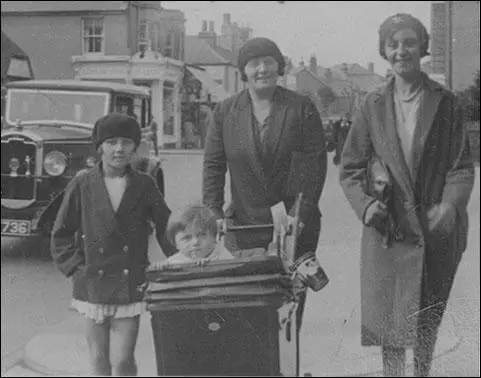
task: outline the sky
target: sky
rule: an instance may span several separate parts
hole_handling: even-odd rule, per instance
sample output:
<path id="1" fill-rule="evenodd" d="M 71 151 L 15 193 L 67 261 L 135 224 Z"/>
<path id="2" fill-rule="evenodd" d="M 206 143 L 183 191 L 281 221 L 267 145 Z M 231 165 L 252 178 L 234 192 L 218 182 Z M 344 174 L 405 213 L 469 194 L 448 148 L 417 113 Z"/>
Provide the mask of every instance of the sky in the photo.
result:
<path id="1" fill-rule="evenodd" d="M 366 68 L 369 61 L 373 62 L 377 73 L 383 75 L 390 66 L 378 54 L 378 29 L 382 22 L 390 16 L 401 12 L 408 13 L 420 19 L 429 31 L 430 27 L 430 1 L 286 1 L 283 5 L 273 1 L 163 1 L 162 6 L 169 9 L 178 9 L 184 12 L 186 20 L 186 35 L 196 35 L 201 30 L 202 20 L 214 21 L 216 33 L 220 33 L 224 13 L 230 13 L 232 22 L 236 22 L 240 25 L 249 25 L 253 30 L 253 36 L 270 38 L 276 42 L 284 55 L 290 56 L 297 67 L 302 58 L 307 64 L 311 55 L 316 55 L 319 66 L 328 67 L 342 63 L 358 63 Z"/>

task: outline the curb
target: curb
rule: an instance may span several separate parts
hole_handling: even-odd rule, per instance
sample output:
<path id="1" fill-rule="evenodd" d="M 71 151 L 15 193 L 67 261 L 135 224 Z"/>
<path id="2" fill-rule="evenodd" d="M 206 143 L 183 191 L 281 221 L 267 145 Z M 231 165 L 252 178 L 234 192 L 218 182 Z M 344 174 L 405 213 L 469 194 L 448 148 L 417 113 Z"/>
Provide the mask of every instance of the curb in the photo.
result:
<path id="1" fill-rule="evenodd" d="M 3 377 L 6 372 L 12 369 L 12 368 L 23 360 L 23 357 L 25 348 L 21 348 L 7 355 L 6 357 L 2 358 L 2 363 L 1 376 Z"/>
<path id="2" fill-rule="evenodd" d="M 382 365 L 379 349 L 362 347 L 359 342 L 357 333 L 349 332 L 342 337 L 335 324 L 326 322 L 317 332 L 301 335 L 301 371 L 310 373 L 314 376 L 363 377 L 368 376 L 377 376 L 381 373 Z M 82 334 L 74 333 L 46 333 L 38 335 L 27 344 L 24 350 L 24 363 L 30 369 L 41 374 L 53 376 L 83 376 L 88 373 L 88 353 L 86 344 Z M 139 376 L 155 376 L 156 365 L 152 332 L 149 319 L 145 318 L 142 334 L 136 349 L 136 354 L 139 371 Z M 439 358 L 456 350 L 463 342 L 462 338 L 448 332 L 440 332 L 438 343 L 435 353 L 434 360 Z M 412 361 L 411 354 L 409 350 L 406 363 L 407 370 L 412 369 Z M 56 367 L 47 363 L 58 360 L 60 354 L 61 366 Z M 319 348 L 312 348 L 318 343 Z M 68 367 L 74 367 L 69 372 Z M 322 334 L 322 344 L 320 341 Z"/>

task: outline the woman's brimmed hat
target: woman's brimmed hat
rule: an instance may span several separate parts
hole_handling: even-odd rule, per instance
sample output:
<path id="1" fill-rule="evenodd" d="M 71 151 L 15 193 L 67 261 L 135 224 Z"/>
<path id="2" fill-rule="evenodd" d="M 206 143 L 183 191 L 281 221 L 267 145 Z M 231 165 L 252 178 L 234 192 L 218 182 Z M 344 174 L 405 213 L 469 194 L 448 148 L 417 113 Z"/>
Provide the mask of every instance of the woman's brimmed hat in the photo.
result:
<path id="1" fill-rule="evenodd" d="M 410 29 L 414 30 L 421 45 L 421 58 L 430 55 L 428 51 L 430 37 L 424 25 L 416 18 L 408 14 L 403 13 L 399 13 L 386 19 L 381 25 L 379 31 L 379 51 L 382 58 L 387 59 L 385 52 L 385 44 L 386 40 L 399 30 L 406 29 Z"/>
<path id="2" fill-rule="evenodd" d="M 238 55 L 238 67 L 241 73 L 241 79 L 246 82 L 247 80 L 244 69 L 248 62 L 252 59 L 265 56 L 269 56 L 275 59 L 278 64 L 278 75 L 283 77 L 286 64 L 284 57 L 275 42 L 267 38 L 257 37 L 259 38 L 254 38 L 246 42 L 241 48 Z"/>
<path id="3" fill-rule="evenodd" d="M 96 121 L 96 122 L 92 131 L 92 142 L 96 149 L 107 139 L 123 137 L 133 140 L 136 148 L 139 146 L 141 138 L 141 131 L 139 123 L 135 118 L 122 113 L 111 113 Z"/>

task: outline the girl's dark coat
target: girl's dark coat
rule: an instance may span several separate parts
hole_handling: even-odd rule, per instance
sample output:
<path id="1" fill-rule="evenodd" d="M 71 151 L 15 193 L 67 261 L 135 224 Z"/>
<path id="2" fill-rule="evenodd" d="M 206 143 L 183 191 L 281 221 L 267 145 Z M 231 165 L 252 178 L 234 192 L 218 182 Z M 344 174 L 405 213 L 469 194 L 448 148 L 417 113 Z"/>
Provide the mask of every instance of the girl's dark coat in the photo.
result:
<path id="1" fill-rule="evenodd" d="M 90 170 L 72 179 L 65 190 L 63 200 L 58 212 L 51 236 L 51 251 L 55 265 L 68 277 L 73 276 L 73 298 L 94 303 L 113 304 L 127 304 L 142 300 L 142 293 L 138 288 L 145 280 L 145 271 L 148 265 L 148 237 L 150 230 L 150 220 L 155 223 L 156 235 L 160 245 L 164 245 L 164 232 L 171 212 L 151 176 L 131 169 L 127 172 L 127 186 L 120 205 L 116 213 L 112 207 L 99 164 Z"/>

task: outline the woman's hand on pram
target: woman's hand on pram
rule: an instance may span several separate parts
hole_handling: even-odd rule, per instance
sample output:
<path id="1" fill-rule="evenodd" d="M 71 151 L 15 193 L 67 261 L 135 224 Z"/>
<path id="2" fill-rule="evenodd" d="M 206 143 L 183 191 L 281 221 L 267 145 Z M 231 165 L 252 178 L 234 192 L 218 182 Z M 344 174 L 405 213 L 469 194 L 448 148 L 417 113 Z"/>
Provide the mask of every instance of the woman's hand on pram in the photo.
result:
<path id="1" fill-rule="evenodd" d="M 297 298 L 303 293 L 306 291 L 307 287 L 305 283 L 303 282 L 298 274 L 294 274 L 293 278 L 292 279 L 292 289 L 294 297 Z"/>

